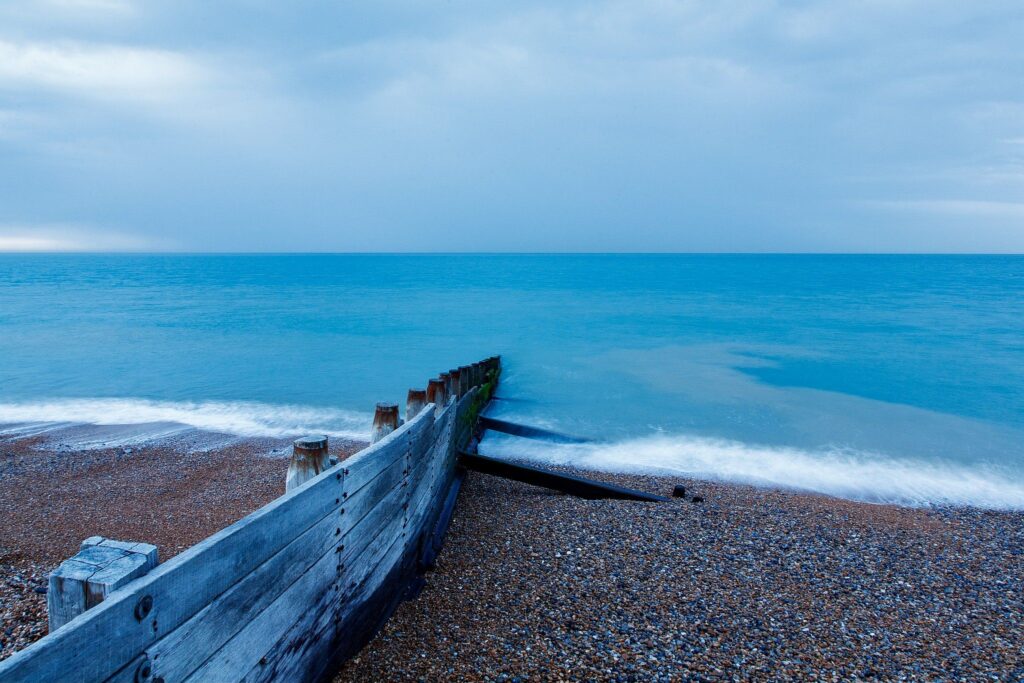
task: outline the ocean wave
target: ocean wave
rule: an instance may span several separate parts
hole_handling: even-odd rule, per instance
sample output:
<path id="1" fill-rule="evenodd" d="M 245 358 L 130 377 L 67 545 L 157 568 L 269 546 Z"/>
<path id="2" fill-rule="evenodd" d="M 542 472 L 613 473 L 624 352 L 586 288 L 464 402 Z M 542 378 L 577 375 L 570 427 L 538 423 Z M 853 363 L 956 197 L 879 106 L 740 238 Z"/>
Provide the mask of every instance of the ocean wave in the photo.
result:
<path id="1" fill-rule="evenodd" d="M 913 506 L 973 506 L 989 509 L 1024 510 L 1024 481 L 1006 470 L 992 466 L 923 461 L 839 448 L 812 451 L 793 448 L 753 445 L 735 441 L 683 435 L 662 434 L 610 443 L 566 444 L 533 441 L 489 432 L 480 449 L 482 453 L 502 457 L 515 457 L 552 464 L 569 465 L 590 470 L 683 476 L 815 492 L 852 500 Z"/>
<path id="2" fill-rule="evenodd" d="M 253 402 L 173 402 L 118 398 L 98 398 L 94 399 L 66 399 L 32 402 L 0 403 L 0 423 L 10 425 L 3 430 L 11 434 L 32 432 L 43 433 L 51 427 L 58 428 L 72 424 L 103 425 L 180 425 L 200 430 L 249 437 L 286 437 L 310 433 L 322 433 L 335 437 L 364 438 L 368 435 L 372 418 L 371 414 L 330 408 L 294 405 L 276 405 Z M 168 434 L 166 426 L 156 430 Z"/>

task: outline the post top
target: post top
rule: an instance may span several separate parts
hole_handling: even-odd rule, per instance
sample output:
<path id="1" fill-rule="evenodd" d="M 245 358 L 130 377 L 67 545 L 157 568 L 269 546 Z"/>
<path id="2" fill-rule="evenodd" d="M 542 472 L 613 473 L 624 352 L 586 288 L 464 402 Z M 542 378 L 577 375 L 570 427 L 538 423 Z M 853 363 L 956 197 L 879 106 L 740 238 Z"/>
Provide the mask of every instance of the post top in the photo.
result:
<path id="1" fill-rule="evenodd" d="M 328 437 L 324 435 L 308 435 L 295 440 L 294 442 L 294 446 L 306 449 L 326 448 L 328 441 Z"/>

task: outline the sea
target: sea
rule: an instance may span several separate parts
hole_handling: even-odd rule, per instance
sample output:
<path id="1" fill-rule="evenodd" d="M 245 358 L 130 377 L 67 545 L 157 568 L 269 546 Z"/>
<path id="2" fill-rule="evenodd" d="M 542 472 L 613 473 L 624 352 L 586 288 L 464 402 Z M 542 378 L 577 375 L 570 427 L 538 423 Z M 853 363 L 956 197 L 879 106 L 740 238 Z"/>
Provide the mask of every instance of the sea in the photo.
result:
<path id="1" fill-rule="evenodd" d="M 244 437 L 286 438 L 315 432 L 351 439 L 367 437 L 376 401 L 404 402 L 407 391 L 448 369 L 500 353 L 504 372 L 491 416 L 586 438 L 585 443 L 556 443 L 488 433 L 480 447 L 484 454 L 611 471 L 693 477 L 814 492 L 869 502 L 922 506 L 964 505 L 995 509 L 1024 509 L 1024 256 L 813 255 L 171 254 L 0 254 L 0 442 L 32 436 L 80 449 L 175 441 L 194 445 Z"/>

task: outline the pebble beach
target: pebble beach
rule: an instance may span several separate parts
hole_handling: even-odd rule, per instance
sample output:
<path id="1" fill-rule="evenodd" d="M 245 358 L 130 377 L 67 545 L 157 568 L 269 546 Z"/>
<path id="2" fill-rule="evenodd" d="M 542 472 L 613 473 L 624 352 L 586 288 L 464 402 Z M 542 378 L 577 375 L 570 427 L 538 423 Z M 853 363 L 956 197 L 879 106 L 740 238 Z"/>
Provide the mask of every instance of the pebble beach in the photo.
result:
<path id="1" fill-rule="evenodd" d="M 898 680 L 931 681 L 1016 681 L 1024 678 L 1024 514 L 966 509 L 913 509 L 848 502 L 822 496 L 705 482 L 584 473 L 617 484 L 665 494 L 683 483 L 689 495 L 664 503 L 580 500 L 523 484 L 472 473 L 467 477 L 443 551 L 418 600 L 404 603 L 373 642 L 343 668 L 335 681 L 593 681 Z"/>
<path id="2" fill-rule="evenodd" d="M 680 479 L 583 473 L 616 484 L 669 495 L 675 485 L 684 484 L 688 495 L 663 503 L 583 500 L 472 472 L 466 478 L 444 548 L 418 599 L 405 602 L 374 640 L 339 672 L 335 681 L 704 680 L 844 680 L 1011 681 L 1024 679 L 1024 514 L 963 508 L 921 509 L 854 503 L 817 495 Z M 0 636 L 3 658 L 46 634 L 45 588 L 48 573 L 91 535 L 152 542 L 165 560 L 281 494 L 287 461 L 281 443 L 253 440 L 199 452 L 166 446 L 67 452 L 26 440 L 0 444 Z M 332 447 L 341 457 L 359 447 L 353 443 Z"/>
<path id="3" fill-rule="evenodd" d="M 157 545 L 161 563 L 283 494 L 291 441 L 268 439 L 236 440 L 222 447 L 196 449 L 191 442 L 145 446 L 67 450 L 38 437 L 0 442 L 0 660 L 47 634 L 46 592 L 49 573 L 64 560 L 76 554 L 83 539 L 96 535 L 120 540 L 143 541 Z M 332 442 L 331 453 L 342 457 L 362 447 L 360 443 Z"/>

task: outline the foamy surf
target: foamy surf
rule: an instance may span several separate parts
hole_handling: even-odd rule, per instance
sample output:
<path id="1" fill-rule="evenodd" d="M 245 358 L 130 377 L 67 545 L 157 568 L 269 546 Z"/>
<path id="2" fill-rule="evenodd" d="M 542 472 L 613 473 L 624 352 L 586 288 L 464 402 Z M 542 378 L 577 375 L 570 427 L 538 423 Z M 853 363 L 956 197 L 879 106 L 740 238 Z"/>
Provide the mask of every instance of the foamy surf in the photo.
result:
<path id="1" fill-rule="evenodd" d="M 489 432 L 479 448 L 483 454 L 605 471 L 673 475 L 816 492 L 856 501 L 914 506 L 971 506 L 989 509 L 1024 510 L 1024 482 L 999 468 L 973 465 L 969 468 L 955 464 L 892 458 L 879 454 L 836 449 L 816 451 L 755 445 L 734 441 L 682 435 L 659 435 L 610 443 L 565 444 L 541 442 Z"/>
<path id="2" fill-rule="evenodd" d="M 265 404 L 253 402 L 169 402 L 140 399 L 102 398 L 98 399 L 66 399 L 34 402 L 0 403 L 0 434 L 13 438 L 61 434 L 61 441 L 71 440 L 79 447 L 104 447 L 157 441 L 178 436 L 191 430 L 241 437 L 284 438 L 309 433 L 321 433 L 340 438 L 366 438 L 372 419 L 370 414 L 322 407 Z M 75 428 L 90 426 L 78 439 L 73 437 Z M 104 431 L 98 427 L 118 427 Z"/>

